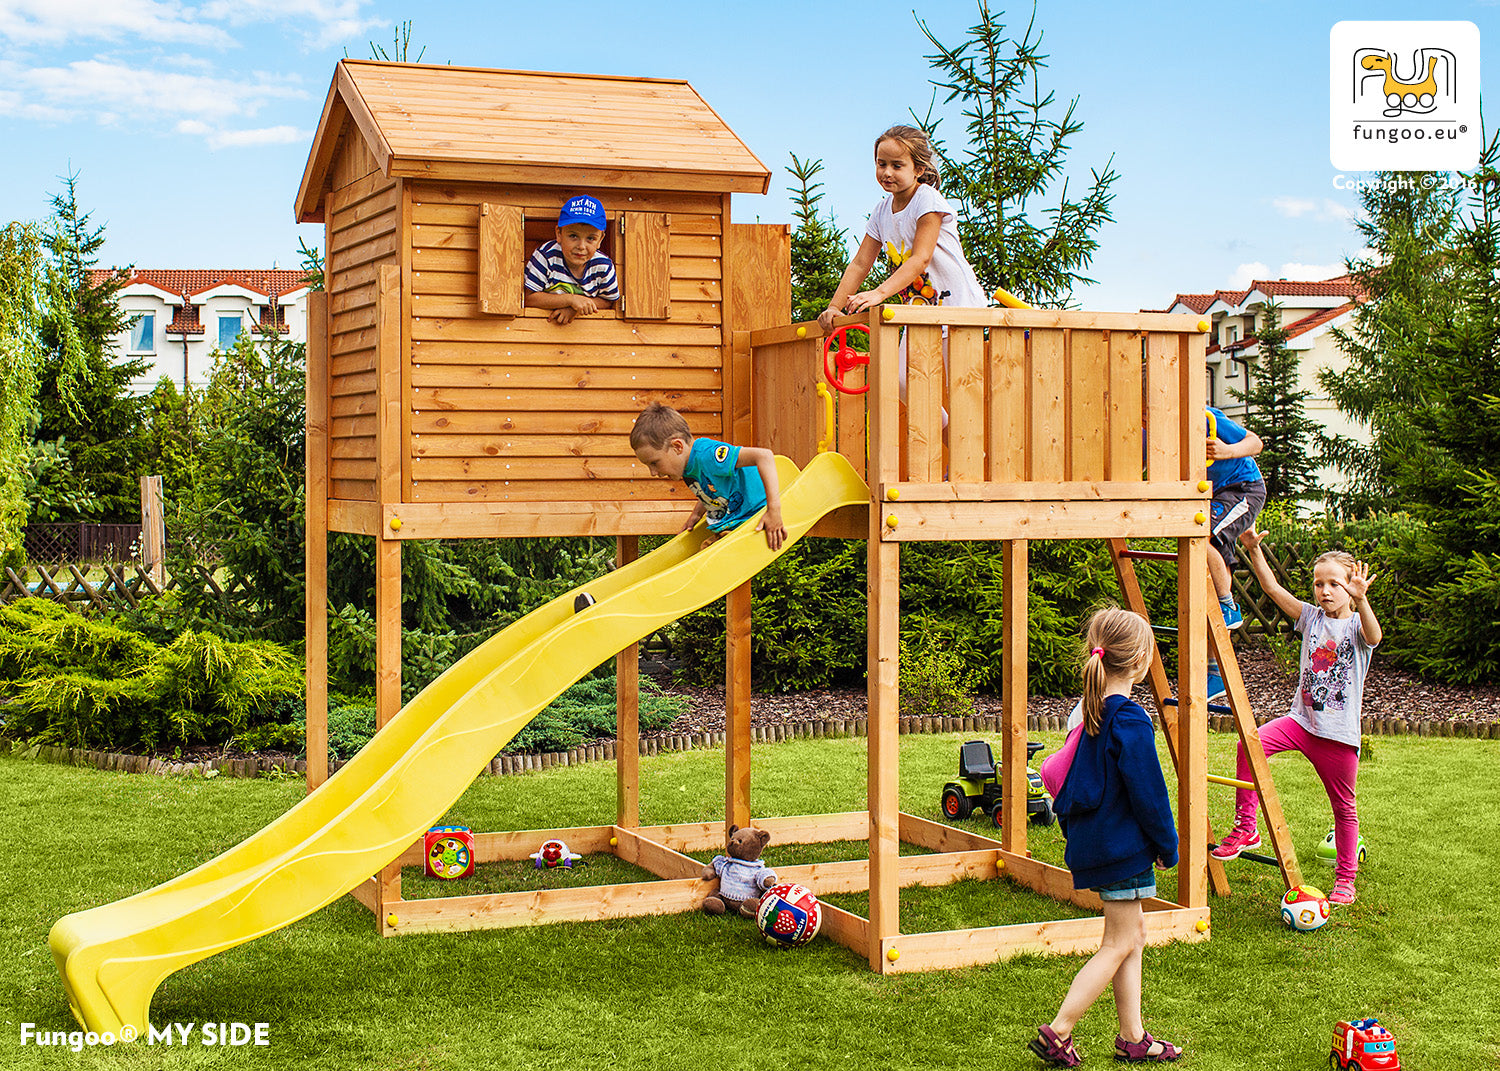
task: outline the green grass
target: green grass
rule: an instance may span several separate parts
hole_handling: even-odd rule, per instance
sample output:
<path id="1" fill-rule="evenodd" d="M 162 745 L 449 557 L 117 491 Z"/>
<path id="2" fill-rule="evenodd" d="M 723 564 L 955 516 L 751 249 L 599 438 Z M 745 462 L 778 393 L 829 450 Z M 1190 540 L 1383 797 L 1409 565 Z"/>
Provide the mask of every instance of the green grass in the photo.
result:
<path id="1" fill-rule="evenodd" d="M 12 832 L 0 878 L 0 1067 L 451 1069 L 569 1068 L 1038 1068 L 1023 1041 L 1054 1012 L 1082 957 L 1030 956 L 979 968 L 880 979 L 855 955 L 825 939 L 794 953 L 767 948 L 744 920 L 691 915 L 379 940 L 366 912 L 347 897 L 295 925 L 187 968 L 165 980 L 151 1007 L 154 1023 L 269 1022 L 270 1046 L 256 1049 L 153 1048 L 70 1050 L 19 1046 L 22 1021 L 44 1031 L 73 1031 L 45 937 L 60 915 L 129 895 L 181 873 L 256 831 L 301 798 L 297 782 L 164 779 L 44 765 L 0 758 L 0 821 Z M 1462 739 L 1381 738 L 1359 776 L 1362 828 L 1370 847 L 1357 901 L 1316 934 L 1294 935 L 1278 923 L 1279 875 L 1268 866 L 1231 863 L 1232 897 L 1213 901 L 1213 940 L 1146 951 L 1144 1008 L 1148 1027 L 1188 1048 L 1185 1066 L 1224 1069 L 1323 1069 L 1334 1021 L 1375 1014 L 1395 1032 L 1404 1067 L 1464 1071 L 1500 1063 L 1500 934 L 1491 919 L 1500 744 Z M 444 820 L 483 829 L 554 828 L 610 821 L 614 804 L 613 763 L 478 781 Z M 865 740 L 828 739 L 757 746 L 753 760 L 753 808 L 765 814 L 823 813 L 863 807 Z M 902 892 L 902 927 L 909 932 L 1069 917 L 1078 912 L 997 881 Z M 723 754 L 695 750 L 642 760 L 643 823 L 718 819 L 722 810 Z M 1332 872 L 1311 859 L 1330 821 L 1323 789 L 1301 756 L 1281 756 L 1272 763 L 1309 881 L 1328 883 Z M 902 737 L 902 809 L 936 818 L 939 792 L 956 767 L 958 735 Z M 606 856 L 572 872 L 536 872 L 528 862 L 481 866 L 475 890 L 650 878 Z M 1113 1010 L 1107 996 L 1081 1023 L 1076 1036 L 1089 1066 L 1112 1066 Z M 772 845 L 765 854 L 772 866 L 862 855 L 862 845 Z M 1031 827 L 1035 855 L 1061 862 L 1060 832 Z M 1211 770 L 1232 771 L 1231 738 L 1211 735 Z M 1215 826 L 1226 825 L 1233 794 L 1215 787 L 1210 793 Z M 862 895 L 829 898 L 862 911 Z M 425 883 L 408 870 L 407 895 Z"/>

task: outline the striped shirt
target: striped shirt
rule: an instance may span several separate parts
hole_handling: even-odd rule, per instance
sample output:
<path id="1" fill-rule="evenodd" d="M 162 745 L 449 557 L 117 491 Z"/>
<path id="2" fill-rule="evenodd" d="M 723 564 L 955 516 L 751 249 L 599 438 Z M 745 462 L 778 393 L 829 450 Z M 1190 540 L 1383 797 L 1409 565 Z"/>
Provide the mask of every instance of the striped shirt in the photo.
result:
<path id="1" fill-rule="evenodd" d="M 619 299 L 619 289 L 615 269 L 611 259 L 602 253 L 596 253 L 587 264 L 581 280 L 573 275 L 557 242 L 549 241 L 539 246 L 528 262 L 525 274 L 525 286 L 528 291 L 543 292 L 578 293 L 610 301 Z"/>

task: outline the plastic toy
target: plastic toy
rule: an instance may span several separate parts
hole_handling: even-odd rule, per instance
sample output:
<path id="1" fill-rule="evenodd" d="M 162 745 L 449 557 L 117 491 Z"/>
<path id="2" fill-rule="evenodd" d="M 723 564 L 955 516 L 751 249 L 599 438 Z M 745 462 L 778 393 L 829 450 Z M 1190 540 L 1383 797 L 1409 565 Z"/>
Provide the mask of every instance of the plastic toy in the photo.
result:
<path id="1" fill-rule="evenodd" d="M 561 867 L 570 869 L 583 857 L 570 852 L 567 845 L 560 840 L 553 839 L 544 842 L 538 851 L 530 856 L 536 869 Z"/>
<path id="2" fill-rule="evenodd" d="M 769 888 L 761 898 L 756 917 L 757 924 L 768 943 L 783 948 L 796 948 L 807 944 L 817 935 L 821 922 L 821 907 L 815 895 L 805 887 L 794 883 L 783 883 Z"/>
<path id="3" fill-rule="evenodd" d="M 869 363 L 868 343 L 868 329 L 859 325 L 847 325 L 836 330 L 825 338 L 823 353 L 825 375 L 829 383 L 842 393 L 856 395 L 867 393 L 870 385 L 852 389 L 844 384 L 844 376 L 849 370 Z M 866 332 L 866 352 L 854 350 L 846 334 L 851 330 Z"/>
<path id="4" fill-rule="evenodd" d="M 470 876 L 474 873 L 473 852 L 474 840 L 472 832 L 468 827 L 456 826 L 444 826 L 431 828 L 424 836 L 424 853 L 426 874 L 431 877 L 448 880 Z"/>
<path id="5" fill-rule="evenodd" d="M 1321 891 L 1310 885 L 1301 885 L 1288 890 L 1281 900 L 1281 916 L 1284 923 L 1289 927 L 1300 932 L 1309 932 L 1320 928 L 1327 923 L 1330 914 L 1328 901 Z"/>
<path id="6" fill-rule="evenodd" d="M 944 816 L 951 820 L 961 820 L 969 817 L 976 807 L 988 813 L 997 828 L 1001 825 L 1001 798 L 1000 769 L 994 761 L 990 745 L 984 741 L 975 740 L 964 743 L 960 748 L 959 779 L 946 784 L 942 792 L 941 805 Z M 1027 766 L 1027 811 L 1030 822 L 1049 827 L 1055 820 L 1050 797 L 1045 790 L 1041 777 L 1034 769 Z M 1027 762 L 1045 745 L 1032 741 L 1027 744 Z"/>
<path id="7" fill-rule="evenodd" d="M 1400 1071 L 1400 1064 L 1393 1035 L 1373 1017 L 1351 1021 L 1341 1021 L 1334 1025 L 1329 1063 L 1330 1069 L 1358 1071 Z"/>
<path id="8" fill-rule="evenodd" d="M 1337 858 L 1337 851 L 1335 841 L 1335 831 L 1330 829 L 1316 849 L 1314 853 L 1319 862 L 1330 866 L 1335 865 Z M 1357 858 L 1360 865 L 1364 864 L 1366 860 L 1366 844 L 1364 836 L 1360 835 L 1358 839 Z"/>

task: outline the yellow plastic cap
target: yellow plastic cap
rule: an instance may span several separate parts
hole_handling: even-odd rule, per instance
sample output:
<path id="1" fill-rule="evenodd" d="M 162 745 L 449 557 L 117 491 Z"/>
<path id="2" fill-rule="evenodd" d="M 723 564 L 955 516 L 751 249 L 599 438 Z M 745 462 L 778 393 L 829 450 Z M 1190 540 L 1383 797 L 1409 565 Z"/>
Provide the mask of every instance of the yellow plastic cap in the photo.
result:
<path id="1" fill-rule="evenodd" d="M 390 913 L 387 918 L 387 922 L 389 926 L 394 927 L 398 926 L 398 916 L 394 913 Z"/>
<path id="2" fill-rule="evenodd" d="M 1198 332 L 1207 333 L 1210 329 L 1210 322 L 1206 319 L 1200 319 L 1197 326 Z"/>
<path id="3" fill-rule="evenodd" d="M 611 837 L 609 843 L 613 847 L 618 845 L 618 837 Z"/>
<path id="4" fill-rule="evenodd" d="M 1207 519 L 1206 514 L 1200 511 L 1196 513 L 1194 517 L 1195 523 L 1201 525 L 1205 523 Z"/>
<path id="5" fill-rule="evenodd" d="M 900 491 L 898 487 L 892 487 L 887 489 L 886 496 L 888 500 L 895 501 L 899 499 Z"/>
<path id="6" fill-rule="evenodd" d="M 887 321 L 891 320 L 895 317 L 895 312 L 894 308 L 888 306 L 882 309 L 882 318 Z"/>
<path id="7" fill-rule="evenodd" d="M 399 517 L 392 517 L 389 522 L 389 526 L 392 531 L 396 531 L 400 530 L 402 526 L 402 522 Z"/>
<path id="8" fill-rule="evenodd" d="M 1206 492 L 1210 490 L 1211 485 L 1208 480 L 1200 480 L 1197 484 L 1197 490 L 1200 492 Z"/>
<path id="9" fill-rule="evenodd" d="M 899 518 L 893 514 L 886 517 L 886 526 L 893 529 L 897 527 L 899 523 Z"/>
<path id="10" fill-rule="evenodd" d="M 901 954 L 899 949 L 893 947 L 888 950 L 886 954 L 886 958 L 893 963 L 899 959 Z"/>
<path id="11" fill-rule="evenodd" d="M 796 331 L 796 337 L 801 338 L 806 338 L 807 330 L 805 326 L 799 326 Z"/>
<path id="12" fill-rule="evenodd" d="M 1209 928 L 1209 924 L 1207 920 L 1201 919 L 1196 922 L 1195 927 L 1197 932 L 1202 933 L 1206 932 Z"/>

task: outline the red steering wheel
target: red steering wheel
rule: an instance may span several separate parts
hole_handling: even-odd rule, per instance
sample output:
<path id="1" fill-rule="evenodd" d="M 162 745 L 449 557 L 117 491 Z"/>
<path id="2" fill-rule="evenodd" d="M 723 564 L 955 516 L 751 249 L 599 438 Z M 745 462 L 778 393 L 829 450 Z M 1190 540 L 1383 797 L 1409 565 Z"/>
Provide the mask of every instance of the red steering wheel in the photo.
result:
<path id="1" fill-rule="evenodd" d="M 867 351 L 869 343 L 869 329 L 861 325 L 851 324 L 837 329 L 827 336 L 824 343 L 824 372 L 829 383 L 844 394 L 859 395 L 868 392 L 870 384 L 857 388 L 846 387 L 843 380 L 846 373 L 854 367 L 869 365 L 869 353 L 855 351 L 850 344 L 846 334 L 851 330 L 865 332 Z"/>

